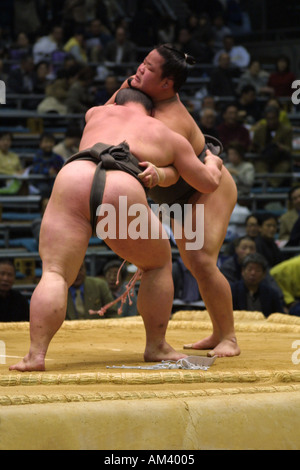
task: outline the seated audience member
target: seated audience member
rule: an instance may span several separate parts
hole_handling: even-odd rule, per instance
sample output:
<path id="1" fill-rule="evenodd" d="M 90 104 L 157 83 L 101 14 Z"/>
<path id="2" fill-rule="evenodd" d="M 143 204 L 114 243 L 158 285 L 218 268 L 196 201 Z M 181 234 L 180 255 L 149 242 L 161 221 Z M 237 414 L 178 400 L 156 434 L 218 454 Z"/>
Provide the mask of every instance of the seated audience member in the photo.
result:
<path id="1" fill-rule="evenodd" d="M 284 108 L 283 110 L 283 106 L 277 98 L 273 97 L 270 97 L 265 104 L 264 109 L 262 113 L 262 118 L 257 121 L 252 128 L 253 130 L 257 127 L 255 126 L 262 124 L 266 125 L 266 120 L 264 116 L 265 112 L 265 110 L 269 108 L 269 107 L 273 107 L 278 108 L 279 112 L 279 122 L 284 125 L 292 127 L 291 121 L 289 117 L 288 113 Z"/>
<path id="2" fill-rule="evenodd" d="M 81 64 L 86 65 L 88 62 L 88 58 L 87 49 L 85 45 L 85 34 L 84 29 L 79 27 L 75 29 L 73 36 L 69 38 L 63 48 L 64 52 L 73 56 L 76 61 Z"/>
<path id="3" fill-rule="evenodd" d="M 244 236 L 234 240 L 234 244 L 235 250 L 234 254 L 225 260 L 221 265 L 220 270 L 226 278 L 230 284 L 231 284 L 242 279 L 242 267 L 244 259 L 249 255 L 257 252 L 256 247 L 255 240 L 248 236 Z M 283 295 L 280 289 L 273 278 L 270 274 L 269 269 L 267 269 L 265 275 L 265 281 L 275 290 L 276 290 L 284 305 Z"/>
<path id="4" fill-rule="evenodd" d="M 60 156 L 65 161 L 73 155 L 78 152 L 80 140 L 82 132 L 79 128 L 74 126 L 70 126 L 66 131 L 64 139 L 53 147 L 53 152 Z"/>
<path id="5" fill-rule="evenodd" d="M 126 290 L 127 284 L 126 280 L 127 276 L 127 267 L 124 265 L 119 273 L 119 271 L 123 262 L 118 260 L 114 260 L 107 263 L 104 267 L 103 272 L 105 279 L 108 284 L 114 300 L 119 298 Z M 136 293 L 133 288 L 131 292 L 127 297 L 125 302 L 122 306 L 122 313 L 117 316 L 122 317 L 134 316 L 138 315 L 137 306 L 137 297 Z M 121 306 L 121 300 L 115 305 L 118 310 Z M 120 278 L 118 280 L 118 273 Z"/>
<path id="6" fill-rule="evenodd" d="M 251 239 L 255 242 L 256 237 L 259 235 L 259 226 L 258 217 L 254 214 L 250 214 L 246 217 L 245 222 L 245 236 L 249 237 Z M 232 241 L 225 248 L 225 253 L 230 256 L 234 255 L 235 251 L 235 247 L 236 239 Z"/>
<path id="7" fill-rule="evenodd" d="M 225 24 L 225 20 L 223 14 L 219 13 L 218 13 L 214 16 L 212 26 L 212 32 L 214 45 L 214 49 L 215 53 L 216 53 L 222 50 L 224 46 L 224 37 L 232 34 L 232 32 L 230 28 Z"/>
<path id="8" fill-rule="evenodd" d="M 236 45 L 234 37 L 231 35 L 226 35 L 223 40 L 223 49 L 216 53 L 213 59 L 214 66 L 218 64 L 219 56 L 225 52 L 229 55 L 230 59 L 230 64 L 241 69 L 249 66 L 250 60 L 250 55 L 246 48 L 240 45 Z"/>
<path id="9" fill-rule="evenodd" d="M 219 57 L 217 65 L 213 68 L 210 74 L 210 81 L 208 85 L 208 90 L 211 95 L 219 97 L 236 97 L 236 84 L 233 82 L 238 73 L 237 69 L 230 65 L 230 58 L 228 54 L 223 52 Z"/>
<path id="10" fill-rule="evenodd" d="M 290 69 L 290 59 L 286 56 L 280 56 L 276 61 L 276 72 L 271 73 L 268 81 L 268 85 L 273 91 L 274 97 L 291 97 L 293 92 L 292 85 L 293 81 L 296 80 L 296 76 Z"/>
<path id="11" fill-rule="evenodd" d="M 294 186 L 289 192 L 289 210 L 279 217 L 279 240 L 289 240 L 292 230 L 294 226 L 300 215 L 300 186 Z"/>
<path id="12" fill-rule="evenodd" d="M 0 133 L 0 174 L 10 176 L 21 174 L 23 173 L 22 165 L 18 155 L 15 152 L 11 151 L 12 139 L 12 133 L 4 131 Z M 0 194 L 18 194 L 20 191 L 22 186 L 22 182 L 18 180 L 14 179 L 9 179 L 7 180 L 0 180 Z"/>
<path id="13" fill-rule="evenodd" d="M 104 316 L 94 315 L 89 314 L 89 310 L 99 310 L 100 308 L 113 301 L 113 298 L 108 285 L 104 279 L 100 279 L 96 277 L 91 277 L 86 275 L 86 268 L 84 263 L 80 269 L 77 277 L 73 284 L 69 289 L 68 295 L 68 299 L 66 316 L 66 320 L 100 319 L 115 317 L 117 316 L 117 310 L 116 306 L 113 306 L 107 310 Z"/>
<path id="14" fill-rule="evenodd" d="M 123 73 L 128 71 L 130 75 L 132 72 L 132 68 L 130 68 L 126 71 L 120 65 L 128 63 L 132 63 L 136 61 L 137 53 L 136 45 L 127 37 L 127 33 L 125 29 L 120 25 L 116 30 L 114 39 L 107 44 L 105 48 L 104 55 L 106 61 L 116 64 L 117 68 L 115 70 L 116 73 Z"/>
<path id="15" fill-rule="evenodd" d="M 90 107 L 94 105 L 94 94 L 91 92 L 90 87 L 93 81 L 95 75 L 94 71 L 91 67 L 87 66 L 82 68 L 78 70 L 75 65 L 74 69 L 74 76 L 69 78 L 69 83 L 70 85 L 67 91 L 65 103 L 68 113 L 85 113 Z M 72 71 L 71 69 L 70 74 L 71 76 Z"/>
<path id="16" fill-rule="evenodd" d="M 50 67 L 49 63 L 45 61 L 42 61 L 35 65 L 34 73 L 33 88 L 33 93 L 40 94 L 44 95 L 46 92 L 46 88 L 50 82 L 49 73 L 50 75 Z"/>
<path id="17" fill-rule="evenodd" d="M 283 261 L 283 255 L 277 245 L 275 241 L 275 236 L 278 230 L 278 224 L 276 216 L 272 214 L 264 214 L 259 220 L 260 230 L 259 234 L 255 240 L 257 252 L 263 255 L 266 259 L 270 268 Z"/>
<path id="18" fill-rule="evenodd" d="M 217 113 L 214 109 L 210 108 L 206 107 L 208 108 L 203 108 L 199 113 L 200 120 L 199 120 L 198 124 L 201 130 L 204 135 L 209 135 L 219 139 L 219 135 L 217 129 L 216 121 L 217 117 Z"/>
<path id="19" fill-rule="evenodd" d="M 38 191 L 39 191 L 43 198 L 49 198 L 52 190 L 53 184 L 53 180 L 57 174 L 64 164 L 64 160 L 58 155 L 53 152 L 53 148 L 55 144 L 55 139 L 52 134 L 44 133 L 41 137 L 39 145 L 39 149 L 36 154 L 33 160 L 32 165 L 30 169 L 30 173 L 32 174 L 45 176 L 45 181 L 38 182 L 34 182 L 34 185 Z"/>
<path id="20" fill-rule="evenodd" d="M 267 85 L 269 77 L 269 73 L 266 71 L 261 69 L 261 63 L 257 60 L 252 60 L 250 64 L 248 69 L 239 77 L 237 91 L 240 92 L 246 86 L 250 85 L 254 87 L 257 95 L 270 95 L 273 91 Z"/>
<path id="21" fill-rule="evenodd" d="M 205 41 L 201 41 L 197 38 L 190 32 L 188 28 L 184 27 L 179 30 L 175 43 L 176 49 L 177 49 L 185 53 L 187 50 L 190 55 L 194 57 L 198 63 L 205 63 L 203 64 L 211 63 L 213 56 L 213 50 L 210 46 L 209 40 Z"/>
<path id="22" fill-rule="evenodd" d="M 71 76 L 72 68 L 71 66 L 70 70 L 61 71 L 59 76 L 54 81 L 47 85 L 45 92 L 45 98 L 41 101 L 37 107 L 37 113 L 56 113 L 62 115 L 66 115 L 68 110 L 65 102 L 67 97 L 68 90 L 70 85 L 69 80 L 70 80 L 69 73 Z"/>
<path id="23" fill-rule="evenodd" d="M 247 236 L 244 236 L 234 240 L 233 242 L 234 250 L 234 254 L 226 259 L 221 265 L 220 270 L 222 273 L 230 283 L 237 281 L 241 279 L 241 273 L 242 263 L 246 256 L 256 252 L 256 245 L 254 240 Z"/>
<path id="24" fill-rule="evenodd" d="M 256 238 L 259 234 L 259 221 L 258 217 L 254 214 L 251 214 L 246 218 L 245 223 L 245 228 L 247 236 L 248 236 L 255 241 Z"/>
<path id="25" fill-rule="evenodd" d="M 52 57 L 53 52 L 57 50 L 62 48 L 63 42 L 63 29 L 60 25 L 56 25 L 52 27 L 50 34 L 41 37 L 34 43 L 33 47 L 33 51 L 34 63 L 36 64 L 43 60 L 50 61 Z"/>
<path id="26" fill-rule="evenodd" d="M 251 85 L 246 85 L 240 90 L 239 97 L 235 104 L 237 105 L 239 118 L 240 122 L 245 124 L 252 125 L 256 123 L 260 118 L 262 113 L 262 109 L 261 104 L 257 99 L 255 87 Z"/>
<path id="27" fill-rule="evenodd" d="M 284 306 L 277 291 L 271 287 L 269 283 L 265 280 L 267 269 L 267 263 L 264 257 L 258 253 L 254 253 L 245 258 L 242 265 L 242 279 L 232 284 L 231 285 L 233 304 L 233 309 L 236 310 L 257 311 L 261 312 L 267 317 L 273 313 L 284 313 Z"/>
<path id="28" fill-rule="evenodd" d="M 291 234 L 290 232 L 290 237 L 287 244 L 285 245 L 288 247 L 299 247 L 300 245 L 300 216 L 299 216 L 292 229 Z"/>
<path id="29" fill-rule="evenodd" d="M 9 60 L 10 59 L 14 61 L 20 61 L 23 56 L 26 55 L 31 55 L 32 53 L 32 46 L 28 37 L 27 33 L 21 31 L 17 35 L 16 40 L 10 47 L 8 52 L 9 56 Z"/>
<path id="30" fill-rule="evenodd" d="M 104 105 L 110 98 L 119 88 L 120 87 L 118 79 L 116 75 L 108 75 L 105 79 L 103 87 L 99 87 L 96 94 L 95 101 L 97 106 Z"/>
<path id="31" fill-rule="evenodd" d="M 244 149 L 241 145 L 232 143 L 228 146 L 227 151 L 227 157 L 226 161 L 225 166 L 228 170 L 233 178 L 236 184 L 238 192 L 238 196 L 248 195 L 253 185 L 255 177 L 255 172 L 254 165 L 250 162 L 244 161 Z"/>
<path id="32" fill-rule="evenodd" d="M 283 293 L 285 302 L 287 306 L 289 315 L 293 315 L 300 316 L 300 256 L 297 256 L 284 261 L 271 269 L 271 274 L 281 289 Z"/>
<path id="33" fill-rule="evenodd" d="M 15 267 L 13 261 L 6 259 L 0 259 L 0 322 L 16 322 L 29 321 L 29 304 L 26 298 L 16 290 L 13 289 L 16 277 Z"/>
<path id="34" fill-rule="evenodd" d="M 183 302 L 187 304 L 198 301 L 201 299 L 199 290 L 197 282 L 195 278 L 188 269 L 187 269 L 182 260 L 181 257 L 177 257 L 172 264 L 172 272 L 174 287 L 174 298 Z"/>
<path id="35" fill-rule="evenodd" d="M 238 143 L 243 146 L 247 153 L 251 143 L 250 134 L 248 130 L 244 125 L 239 122 L 238 117 L 238 107 L 234 104 L 228 104 L 225 109 L 223 113 L 223 121 L 217 128 L 220 138 L 225 150 L 226 151 L 231 143 Z"/>
<path id="36" fill-rule="evenodd" d="M 18 66 L 10 71 L 7 82 L 7 93 L 28 94 L 33 92 L 35 76 L 34 78 L 34 64 L 33 59 L 30 55 L 28 56 L 24 56 L 22 57 Z"/>
<path id="37" fill-rule="evenodd" d="M 268 107 L 265 111 L 265 122 L 260 122 L 255 126 L 252 138 L 252 151 L 260 154 L 260 158 L 256 160 L 254 164 L 257 173 L 264 173 L 268 172 L 281 173 L 286 173 L 291 171 L 292 134 L 292 127 L 282 124 L 279 120 L 279 109 L 275 107 Z M 284 183 L 285 179 L 283 178 L 269 178 L 268 181 L 274 187 L 279 187 Z"/>

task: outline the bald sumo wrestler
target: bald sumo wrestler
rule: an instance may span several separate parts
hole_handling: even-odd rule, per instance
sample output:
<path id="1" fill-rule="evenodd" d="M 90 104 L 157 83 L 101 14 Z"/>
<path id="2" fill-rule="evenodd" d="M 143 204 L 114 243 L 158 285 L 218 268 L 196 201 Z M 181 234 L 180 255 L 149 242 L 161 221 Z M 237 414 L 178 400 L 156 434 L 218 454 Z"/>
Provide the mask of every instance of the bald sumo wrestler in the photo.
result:
<path id="1" fill-rule="evenodd" d="M 118 94 L 115 105 L 91 108 L 86 115 L 86 124 L 81 141 L 79 154 L 69 160 L 56 177 L 52 193 L 42 221 L 39 250 L 43 265 L 42 277 L 32 296 L 30 308 L 30 352 L 10 370 L 27 371 L 45 371 L 45 359 L 49 344 L 65 319 L 68 289 L 74 281 L 83 262 L 93 230 L 105 215 L 94 216 L 95 205 L 90 205 L 92 198 L 95 204 L 94 186 L 99 189 L 94 179 L 99 161 L 122 164 L 122 158 L 130 165 L 136 160 L 145 163 L 146 170 L 142 173 L 147 185 L 151 186 L 147 173 L 149 165 L 155 166 L 161 184 L 167 184 L 168 171 L 160 171 L 159 167 L 172 166 L 172 172 L 176 171 L 199 191 L 205 193 L 217 190 L 221 176 L 222 161 L 208 151 L 204 163 L 197 159 L 191 146 L 185 138 L 167 128 L 163 123 L 151 117 L 152 103 L 148 97 L 139 91 L 127 89 Z M 120 196 L 126 196 L 128 207 L 138 203 L 146 208 L 143 216 L 149 227 L 156 225 L 160 236 L 154 239 L 148 238 L 106 238 L 106 245 L 122 258 L 137 266 L 143 272 L 139 289 L 137 308 L 143 319 L 146 333 L 145 361 L 177 360 L 186 356 L 175 351 L 166 341 L 165 336 L 172 306 L 173 290 L 170 243 L 159 222 L 148 206 L 145 190 L 141 182 L 139 168 L 136 176 L 127 171 L 126 162 L 124 167 L 105 171 L 105 184 L 102 196 L 98 203 L 113 205 L 116 211 L 117 234 L 118 230 Z M 133 217 L 128 215 L 128 225 Z M 90 223 L 95 218 L 95 227 Z"/>

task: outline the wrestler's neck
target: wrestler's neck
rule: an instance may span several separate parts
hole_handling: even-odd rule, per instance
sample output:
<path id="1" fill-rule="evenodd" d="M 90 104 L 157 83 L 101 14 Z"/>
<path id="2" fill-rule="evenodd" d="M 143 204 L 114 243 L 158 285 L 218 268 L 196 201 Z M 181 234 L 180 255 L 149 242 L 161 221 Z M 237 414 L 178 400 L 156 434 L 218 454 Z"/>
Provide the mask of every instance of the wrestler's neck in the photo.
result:
<path id="1" fill-rule="evenodd" d="M 153 99 L 154 103 L 156 108 L 162 106 L 167 105 L 174 102 L 178 101 L 177 94 L 174 93 L 174 91 L 170 91 L 170 92 L 163 94 L 154 98 Z"/>

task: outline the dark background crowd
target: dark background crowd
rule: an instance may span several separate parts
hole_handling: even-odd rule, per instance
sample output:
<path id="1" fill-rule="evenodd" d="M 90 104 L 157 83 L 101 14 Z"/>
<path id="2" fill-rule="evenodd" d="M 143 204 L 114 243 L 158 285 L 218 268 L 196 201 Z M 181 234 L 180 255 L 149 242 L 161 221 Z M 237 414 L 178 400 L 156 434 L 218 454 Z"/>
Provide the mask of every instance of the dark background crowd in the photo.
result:
<path id="1" fill-rule="evenodd" d="M 231 284 L 235 310 L 262 311 L 266 316 L 278 312 L 300 315 L 300 221 L 299 149 L 298 105 L 292 98 L 299 65 L 295 59 L 299 36 L 298 30 L 299 18 L 296 2 L 287 1 L 283 10 L 278 1 L 210 0 L 206 1 L 112 0 L 2 0 L 0 23 L 0 79 L 6 86 L 6 101 L 0 108 L 0 200 L 2 219 L 0 227 L 3 243 L 0 247 L 0 321 L 27 321 L 29 317 L 30 290 L 25 289 L 26 280 L 38 278 L 40 265 L 35 258 L 34 275 L 28 276 L 13 248 L 19 244 L 29 252 L 37 252 L 40 222 L 58 172 L 66 160 L 77 151 L 84 123 L 85 112 L 91 107 L 104 104 L 156 44 L 167 43 L 196 57 L 196 65 L 190 69 L 189 79 L 180 92 L 181 98 L 203 132 L 221 140 L 224 147 L 223 158 L 238 187 L 238 200 L 219 259 L 219 267 Z M 116 289 L 115 281 L 121 260 L 102 257 L 92 269 L 88 258 L 69 293 L 67 319 L 88 318 L 88 310 L 98 308 L 124 292 L 126 281 L 136 267 L 128 266 L 122 269 L 122 285 Z M 174 256 L 173 273 L 177 305 L 193 308 L 198 305 L 203 307 L 197 285 L 178 255 Z M 30 221 L 27 196 L 40 196 L 39 213 Z M 8 210 L 4 197 L 23 197 L 24 204 Z M 123 315 L 137 315 L 136 292 L 131 302 L 127 302 Z M 115 307 L 107 312 L 107 316 L 117 316 Z M 175 254 L 177 244 L 170 241 Z"/>

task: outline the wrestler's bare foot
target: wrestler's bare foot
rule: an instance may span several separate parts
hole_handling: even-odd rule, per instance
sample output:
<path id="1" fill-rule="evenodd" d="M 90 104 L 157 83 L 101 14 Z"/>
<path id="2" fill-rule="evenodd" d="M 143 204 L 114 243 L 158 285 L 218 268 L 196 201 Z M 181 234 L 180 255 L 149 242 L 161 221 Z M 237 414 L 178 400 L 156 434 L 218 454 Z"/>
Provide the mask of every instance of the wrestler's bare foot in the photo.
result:
<path id="1" fill-rule="evenodd" d="M 215 356 L 222 357 L 231 357 L 240 355 L 241 352 L 235 337 L 229 339 L 225 339 L 220 341 L 215 338 L 213 334 L 211 336 L 192 344 L 184 345 L 184 349 L 205 350 L 211 350 L 207 355 L 211 357 Z"/>
<path id="2" fill-rule="evenodd" d="M 150 362 L 171 361 L 177 361 L 183 358 L 187 357 L 187 355 L 180 353 L 176 351 L 169 345 L 165 341 L 161 344 L 156 346 L 146 346 L 144 354 L 144 358 L 145 362 Z"/>
<path id="3" fill-rule="evenodd" d="M 29 353 L 28 355 L 23 358 L 20 362 L 14 365 L 9 367 L 9 370 L 16 370 L 21 372 L 38 371 L 45 371 L 45 362 L 44 355 L 40 355 L 34 356 Z"/>

